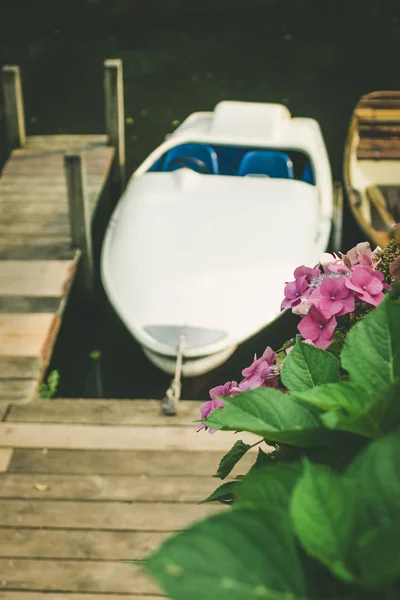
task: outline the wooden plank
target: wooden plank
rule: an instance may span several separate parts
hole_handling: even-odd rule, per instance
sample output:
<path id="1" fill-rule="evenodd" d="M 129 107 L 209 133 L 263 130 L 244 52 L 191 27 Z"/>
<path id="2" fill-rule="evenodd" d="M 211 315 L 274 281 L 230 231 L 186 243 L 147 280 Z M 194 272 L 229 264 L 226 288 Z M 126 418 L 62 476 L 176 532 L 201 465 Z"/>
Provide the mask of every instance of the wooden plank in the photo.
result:
<path id="1" fill-rule="evenodd" d="M 86 594 L 88 593 L 81 594 L 73 592 L 69 592 L 67 597 L 64 592 L 58 593 L 59 592 L 41 594 L 41 592 L 33 592 L 22 590 L 16 592 L 12 591 L 5 591 L 0 589 L 0 600 L 124 600 L 124 598 L 128 598 L 130 600 L 160 600 L 160 598 L 164 596 L 144 595 L 139 594 L 138 596 L 133 590 L 129 595 L 116 594 Z"/>
<path id="2" fill-rule="evenodd" d="M 110 145 L 114 147 L 116 151 L 116 173 L 114 178 L 119 187 L 121 194 L 125 186 L 125 130 L 124 107 L 123 74 L 123 68 L 121 59 L 109 59 L 104 62 L 104 84 L 105 100 L 106 130 Z"/>
<path id="3" fill-rule="evenodd" d="M 68 208 L 69 224 L 72 246 L 80 250 L 81 254 L 81 267 L 78 281 L 79 287 L 83 292 L 88 300 L 93 299 L 94 285 L 94 267 L 92 243 L 91 214 L 87 192 L 86 177 L 86 170 L 84 160 L 81 154 L 75 153 L 67 153 L 64 160 L 65 174 L 67 182 L 68 195 Z"/>
<path id="4" fill-rule="evenodd" d="M 52 235 L 67 236 L 69 233 L 69 227 L 68 220 L 66 215 L 53 215 L 51 218 L 40 221 L 27 220 L 19 222 L 14 221 L 7 218 L 0 218 L 0 237 L 7 234 L 16 235 Z"/>
<path id="5" fill-rule="evenodd" d="M 4 473 L 8 470 L 12 457 L 13 453 L 13 449 L 9 448 L 2 448 L 4 449 L 0 449 L 0 473 Z"/>
<path id="6" fill-rule="evenodd" d="M 148 502 L 144 503 L 126 502 L 98 502 L 94 503 L 85 501 L 39 500 L 6 500 L 0 499 L 0 526 L 13 527 L 22 527 L 74 529 L 157 531 L 166 532 L 182 529 L 194 521 L 227 509 L 223 505 L 210 504 L 196 505 L 198 504 Z"/>
<path id="7" fill-rule="evenodd" d="M 38 381 L 34 379 L 6 379 L 0 378 L 0 400 L 15 401 L 27 401 L 32 399 L 36 393 L 38 385 Z"/>
<path id="8" fill-rule="evenodd" d="M 36 378 L 38 374 L 43 368 L 43 361 L 41 358 L 31 357 L 16 357 L 0 356 L 0 378 L 9 378 L 16 379 L 14 378 L 27 379 Z"/>
<path id="9" fill-rule="evenodd" d="M 9 473 L 1 478 L 0 498 L 47 499 L 82 500 L 139 501 L 186 502 L 200 502 L 215 490 L 218 485 L 218 481 L 210 476 L 209 478 L 197 477 L 182 477 L 173 475 L 161 477 L 155 477 L 143 475 L 73 475 L 45 474 L 47 475 Z M 9 452 L 9 449 L 4 449 L 3 453 Z"/>
<path id="10" fill-rule="evenodd" d="M 39 202 L 35 202 L 26 199 L 22 202 L 15 202 L 12 198 L 5 200 L 0 198 L 0 215 L 5 218 L 16 220 L 32 219 L 37 221 L 55 214 L 60 215 L 67 215 L 67 202 L 54 202 L 54 200 Z"/>
<path id="11" fill-rule="evenodd" d="M 0 313 L 53 313 L 57 312 L 63 299 L 59 297 L 21 296 L 14 296 L 0 296 Z"/>
<path id="12" fill-rule="evenodd" d="M 178 476 L 200 476 L 209 477 L 216 472 L 222 453 L 213 451 L 202 451 L 191 453 L 189 457 L 187 453 L 173 452 L 144 451 L 140 452 L 130 451 L 98 451 L 54 450 L 45 448 L 44 450 L 36 450 L 16 449 L 8 471 L 13 473 L 50 474 L 61 474 L 118 475 Z M 232 477 L 246 473 L 254 462 L 254 454 L 246 454 L 232 472 Z M 216 433 L 214 437 L 220 434 Z"/>
<path id="13" fill-rule="evenodd" d="M 60 297 L 67 293 L 72 281 L 76 268 L 76 261 L 20 261 L 14 260 L 12 261 L 0 261 L 0 270 L 1 292 L 2 296 L 13 296 Z"/>
<path id="14" fill-rule="evenodd" d="M 359 148 L 357 151 L 357 160 L 400 160 L 400 149 L 375 150 Z"/>
<path id="15" fill-rule="evenodd" d="M 147 576 L 139 566 L 124 563 L 110 562 L 62 561 L 40 560 L 40 561 L 20 559 L 11 560 L 7 559 L 0 559 L 0 568 L 1 576 L 0 585 L 3 589 L 8 587 L 14 590 L 25 590 L 46 592 L 50 591 L 79 592 L 86 592 L 91 593 L 95 592 L 108 593 L 131 594 L 133 589 L 136 594 L 160 594 L 159 589 Z"/>
<path id="16" fill-rule="evenodd" d="M 194 421 L 200 418 L 200 408 L 202 401 L 180 401 L 178 415 L 172 419 L 161 414 L 160 410 L 161 404 L 159 400 L 120 400 L 78 399 L 52 399 L 50 400 L 42 400 L 22 407 L 18 406 L 12 407 L 8 418 L 9 422 L 26 422 L 87 424 L 96 425 L 184 425 L 193 428 L 195 427 Z M 0 362 L 0 374 L 1 372 L 1 360 Z"/>
<path id="17" fill-rule="evenodd" d="M 383 109 L 367 108 L 359 107 L 361 108 L 356 108 L 355 113 L 356 117 L 361 120 L 366 119 L 370 120 L 373 119 L 377 121 L 386 120 L 400 120 L 400 109 Z"/>
<path id="18" fill-rule="evenodd" d="M 23 146 L 26 140 L 24 107 L 20 71 L 19 66 L 3 66 L 2 70 L 3 96 L 5 121 L 8 143 L 11 148 Z"/>
<path id="19" fill-rule="evenodd" d="M 139 426 L 135 427 L 127 426 L 113 426 L 25 423 L 8 423 L 0 423 L 0 447 L 38 448 L 108 450 L 133 450 L 184 451 L 194 452 L 208 450 L 224 452 L 228 451 L 239 437 L 233 432 L 223 430 L 216 435 L 211 436 L 206 433 L 196 434 L 195 429 L 177 426 Z M 260 440 L 259 436 L 242 431 L 240 438 L 246 443 L 252 444 Z"/>
<path id="20" fill-rule="evenodd" d="M 158 532 L 106 531 L 84 530 L 70 530 L 10 529 L 0 529 L 0 557 L 85 560 L 143 560 L 171 534 Z"/>
<path id="21" fill-rule="evenodd" d="M 9 401 L 5 400 L 0 400 L 0 421 L 4 419 L 5 419 L 10 404 Z"/>
<path id="22" fill-rule="evenodd" d="M 51 593 L 47 592 L 43 594 L 40 592 L 33 592 L 22 590 L 16 592 L 12 591 L 5 591 L 0 589 L 0 600 L 124 600 L 124 598 L 128 598 L 130 600 L 161 600 L 159 599 L 165 596 L 144 595 L 140 594 L 138 595 L 133 591 L 127 595 L 117 594 L 86 594 L 88 593 L 81 594 L 73 592 L 69 592 L 67 596 L 64 592 L 59 593 L 57 592 Z"/>
<path id="23" fill-rule="evenodd" d="M 53 236 L 34 235 L 18 236 L 7 234 L 0 239 L 0 259 L 5 260 L 77 260 L 80 252 L 72 248 L 69 237 Z"/>
<path id="24" fill-rule="evenodd" d="M 53 343 L 60 324 L 60 319 L 57 315 L 47 314 L 0 314 L 0 356 L 8 357 L 13 356 L 40 357 L 48 358 L 49 350 Z"/>
<path id="25" fill-rule="evenodd" d="M 78 147 L 91 145 L 96 146 L 106 145 L 108 140 L 107 136 L 103 134 L 76 135 L 74 134 L 60 134 L 56 135 L 34 136 L 28 136 L 24 148 L 26 150 L 40 150 L 43 148 L 48 148 L 54 150 L 58 149 L 63 150 L 68 148 L 77 146 Z"/>

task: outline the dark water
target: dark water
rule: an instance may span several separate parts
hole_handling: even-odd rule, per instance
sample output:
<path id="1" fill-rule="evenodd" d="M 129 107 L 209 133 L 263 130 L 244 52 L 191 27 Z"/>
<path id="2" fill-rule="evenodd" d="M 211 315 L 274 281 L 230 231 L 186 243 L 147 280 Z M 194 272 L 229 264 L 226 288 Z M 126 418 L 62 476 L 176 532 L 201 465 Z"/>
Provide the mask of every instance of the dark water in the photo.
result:
<path id="1" fill-rule="evenodd" d="M 103 132 L 102 62 L 107 58 L 123 58 L 124 68 L 127 155 L 128 173 L 173 129 L 173 120 L 182 120 L 194 110 L 211 110 L 218 101 L 225 99 L 280 102 L 286 104 L 294 116 L 307 116 L 318 119 L 325 138 L 335 179 L 341 179 L 342 155 L 349 118 L 356 101 L 362 94 L 379 89 L 399 89 L 400 10 L 398 1 L 364 1 L 330 2 L 310 0 L 253 0 L 228 2 L 205 0 L 201 3 L 117 0 L 112 3 L 103 0 L 15 2 L 0 1 L 0 63 L 19 64 L 22 68 L 28 134 Z M 70 305 L 53 362 L 61 373 L 60 394 L 118 397 L 160 397 L 169 381 L 148 363 L 100 293 L 96 309 L 85 310 L 81 300 L 75 296 Z M 183 392 L 186 397 L 204 396 L 209 386 L 239 376 L 241 368 L 251 361 L 253 352 L 262 350 L 266 344 L 277 345 L 295 328 L 281 324 L 247 344 L 218 372 L 187 384 Z M 346 213 L 345 247 L 358 239 L 350 218 Z M 101 360 L 89 359 L 89 350 L 101 350 Z"/>

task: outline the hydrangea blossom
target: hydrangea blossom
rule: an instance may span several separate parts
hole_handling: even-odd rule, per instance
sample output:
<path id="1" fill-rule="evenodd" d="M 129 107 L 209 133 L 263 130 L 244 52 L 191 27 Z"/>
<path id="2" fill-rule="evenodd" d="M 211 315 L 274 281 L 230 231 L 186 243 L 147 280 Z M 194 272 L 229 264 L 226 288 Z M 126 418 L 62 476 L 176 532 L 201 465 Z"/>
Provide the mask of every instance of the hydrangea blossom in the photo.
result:
<path id="1" fill-rule="evenodd" d="M 210 399 L 202 404 L 200 407 L 201 417 L 202 419 L 206 419 L 215 409 L 220 408 L 224 408 L 225 406 L 224 402 L 219 398 L 220 396 L 224 397 L 228 397 L 233 395 L 233 390 L 237 388 L 238 385 L 236 381 L 229 381 L 223 385 L 217 386 L 213 388 L 209 391 Z M 209 430 L 209 434 L 214 434 L 216 430 L 209 428 L 204 422 L 198 427 L 197 432 L 201 431 L 202 429 Z"/>
<path id="2" fill-rule="evenodd" d="M 293 274 L 294 281 L 286 282 L 281 310 L 290 309 L 301 318 L 298 328 L 304 342 L 326 350 L 332 343 L 337 325 L 337 319 L 349 314 L 353 320 L 352 314 L 365 304 L 376 307 L 384 298 L 384 290 L 390 290 L 391 286 L 385 282 L 384 272 L 395 281 L 400 281 L 400 267 L 399 244 L 392 247 L 388 255 L 382 259 L 382 250 L 378 246 L 373 252 L 368 242 L 361 242 L 345 254 L 334 254 L 324 253 L 321 257 L 320 266 L 310 267 L 303 265 L 296 268 Z M 260 358 L 255 355 L 252 364 L 242 370 L 243 379 L 239 382 L 231 381 L 210 390 L 210 399 L 201 405 L 201 415 L 204 420 L 216 409 L 226 407 L 221 398 L 237 395 L 244 391 L 262 387 L 282 387 L 280 380 L 280 366 L 277 362 L 278 355 L 268 346 Z M 284 357 L 290 354 L 294 346 L 289 346 L 281 353 Z M 204 429 L 214 433 L 206 424 L 201 424 L 197 431 Z"/>

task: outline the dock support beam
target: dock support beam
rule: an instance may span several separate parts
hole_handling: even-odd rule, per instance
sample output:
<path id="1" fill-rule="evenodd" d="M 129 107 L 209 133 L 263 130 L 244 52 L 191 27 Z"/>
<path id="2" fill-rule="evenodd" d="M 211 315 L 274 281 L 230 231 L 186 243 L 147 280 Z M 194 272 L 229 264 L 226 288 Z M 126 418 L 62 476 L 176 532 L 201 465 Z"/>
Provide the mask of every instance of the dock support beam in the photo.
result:
<path id="1" fill-rule="evenodd" d="M 26 137 L 24 110 L 22 88 L 20 70 L 18 66 L 3 66 L 1 71 L 4 103 L 5 120 L 8 143 L 10 150 L 24 146 Z"/>
<path id="2" fill-rule="evenodd" d="M 121 194 L 125 186 L 125 133 L 124 110 L 123 72 L 122 61 L 119 59 L 109 59 L 104 62 L 104 83 L 105 105 L 106 131 L 110 145 L 116 148 L 116 158 L 115 181 L 119 188 Z"/>
<path id="3" fill-rule="evenodd" d="M 91 300 L 93 295 L 94 281 L 94 269 L 91 228 L 91 223 L 89 201 L 87 193 L 86 173 L 83 156 L 79 153 L 67 153 L 64 157 L 64 161 L 67 185 L 67 191 L 71 237 L 73 246 L 81 251 L 80 268 L 79 278 L 81 278 L 80 285 L 87 299 Z"/>

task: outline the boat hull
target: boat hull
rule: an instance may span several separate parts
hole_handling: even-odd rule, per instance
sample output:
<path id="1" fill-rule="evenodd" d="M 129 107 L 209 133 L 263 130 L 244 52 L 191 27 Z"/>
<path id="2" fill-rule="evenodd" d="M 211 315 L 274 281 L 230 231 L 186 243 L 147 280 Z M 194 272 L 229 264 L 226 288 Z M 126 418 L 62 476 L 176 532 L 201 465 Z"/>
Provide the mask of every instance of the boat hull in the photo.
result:
<path id="1" fill-rule="evenodd" d="M 213 370 L 222 365 L 225 361 L 229 359 L 235 351 L 238 346 L 233 346 L 213 354 L 190 359 L 183 360 L 182 367 L 182 375 L 187 378 L 200 376 Z M 175 375 L 176 363 L 176 357 L 167 356 L 158 354 L 143 345 L 142 349 L 146 357 L 158 368 L 165 373 L 171 375 Z"/>

